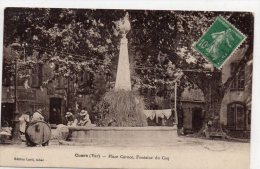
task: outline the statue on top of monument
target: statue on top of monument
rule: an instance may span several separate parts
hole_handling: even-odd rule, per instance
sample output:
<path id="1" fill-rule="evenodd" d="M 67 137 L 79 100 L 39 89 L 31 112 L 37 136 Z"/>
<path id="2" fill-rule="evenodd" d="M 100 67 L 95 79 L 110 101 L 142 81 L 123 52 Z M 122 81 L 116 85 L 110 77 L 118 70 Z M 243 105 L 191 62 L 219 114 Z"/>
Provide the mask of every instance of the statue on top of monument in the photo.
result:
<path id="1" fill-rule="evenodd" d="M 128 11 L 125 16 L 118 21 L 114 22 L 116 26 L 116 29 L 120 31 L 120 33 L 125 34 L 126 34 L 130 31 L 131 27 L 129 19 L 129 16 Z"/>

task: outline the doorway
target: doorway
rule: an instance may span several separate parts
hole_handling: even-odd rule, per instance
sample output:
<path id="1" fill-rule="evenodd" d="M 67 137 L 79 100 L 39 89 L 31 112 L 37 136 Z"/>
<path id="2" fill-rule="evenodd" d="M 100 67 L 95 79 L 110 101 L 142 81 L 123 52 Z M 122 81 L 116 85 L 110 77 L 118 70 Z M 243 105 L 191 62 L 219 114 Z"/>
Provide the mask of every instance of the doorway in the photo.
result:
<path id="1" fill-rule="evenodd" d="M 62 100 L 61 98 L 50 98 L 50 107 L 49 122 L 52 124 L 62 124 L 62 114 L 61 110 Z"/>
<path id="2" fill-rule="evenodd" d="M 12 126 L 13 115 L 15 110 L 15 104 L 13 103 L 2 103 L 1 108 L 1 126 L 10 126 L 8 127 Z"/>
<path id="3" fill-rule="evenodd" d="M 197 132 L 202 128 L 203 124 L 203 119 L 202 108 L 201 108 L 195 107 L 197 108 L 193 108 L 192 111 L 192 127 L 195 133 L 196 132 Z"/>

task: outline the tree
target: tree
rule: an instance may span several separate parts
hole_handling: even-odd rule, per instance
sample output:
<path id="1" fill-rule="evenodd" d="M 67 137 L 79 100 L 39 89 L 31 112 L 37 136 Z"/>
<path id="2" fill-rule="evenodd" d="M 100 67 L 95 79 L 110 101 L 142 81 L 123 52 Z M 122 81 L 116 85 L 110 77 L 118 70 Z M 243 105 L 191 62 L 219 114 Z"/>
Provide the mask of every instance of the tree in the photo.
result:
<path id="1" fill-rule="evenodd" d="M 181 91 L 188 86 L 200 88 L 204 94 L 206 105 L 207 119 L 212 116 L 219 116 L 220 106 L 225 93 L 228 89 L 234 78 L 251 58 L 253 50 L 253 17 L 252 13 L 244 12 L 205 12 L 185 11 L 119 10 L 95 10 L 73 9 L 64 9 L 6 8 L 5 13 L 4 36 L 4 43 L 7 48 L 12 42 L 28 43 L 26 50 L 27 55 L 33 55 L 35 50 L 39 53 L 35 62 L 31 59 L 24 63 L 25 66 L 48 62 L 56 67 L 53 72 L 53 78 L 62 77 L 70 79 L 70 81 L 77 82 L 77 74 L 83 70 L 93 74 L 98 73 L 104 73 L 112 77 L 112 82 L 115 75 L 119 48 L 119 33 L 115 26 L 114 22 L 123 17 L 127 11 L 129 14 L 132 29 L 127 35 L 129 43 L 129 53 L 130 57 L 132 81 L 134 86 L 151 90 L 153 89 L 158 96 L 162 96 L 167 88 L 171 89 L 172 85 L 178 77 L 183 76 L 178 81 Z M 242 32 L 247 35 L 247 40 L 240 48 L 248 47 L 245 55 L 236 68 L 237 74 L 228 79 L 224 84 L 222 80 L 221 70 L 216 69 L 205 59 L 193 49 L 193 45 L 209 27 L 218 15 L 221 15 L 229 21 Z M 192 83 L 186 83 L 187 80 Z"/>
<path id="2" fill-rule="evenodd" d="M 204 95 L 206 103 L 206 120 L 213 116 L 219 116 L 221 103 L 225 93 L 229 88 L 233 80 L 239 73 L 245 64 L 252 58 L 253 17 L 252 13 L 226 12 L 198 12 L 176 11 L 137 11 L 139 12 L 133 20 L 135 21 L 136 25 L 141 26 L 142 29 L 133 27 L 133 30 L 137 30 L 132 37 L 134 45 L 141 56 L 138 56 L 138 63 L 140 63 L 144 66 L 152 66 L 153 70 L 140 71 L 139 74 L 142 78 L 144 84 L 152 85 L 151 88 L 162 79 L 167 78 L 166 71 L 169 66 L 170 61 L 175 65 L 177 69 L 181 69 L 187 79 L 201 89 Z M 238 65 L 235 72 L 237 72 L 235 75 L 230 77 L 226 82 L 222 83 L 222 76 L 221 71 L 215 68 L 203 57 L 194 50 L 193 46 L 194 44 L 210 26 L 218 15 L 221 15 L 227 19 L 247 36 L 247 41 L 240 47 L 243 48 L 248 47 L 243 58 Z M 161 59 L 163 55 L 165 59 Z"/>
<path id="3" fill-rule="evenodd" d="M 99 73 L 103 73 L 107 76 L 110 72 L 111 60 L 118 52 L 116 43 L 117 37 L 113 35 L 114 33 L 113 27 L 114 25 L 113 21 L 121 16 L 114 15 L 114 13 L 104 16 L 103 11 L 89 10 L 66 9 L 32 8 L 7 8 L 5 11 L 4 36 L 4 44 L 8 49 L 10 44 L 14 43 L 14 42 L 27 45 L 23 47 L 26 51 L 26 59 L 19 59 L 19 72 L 20 78 L 29 78 L 28 72 L 22 71 L 22 68 L 29 69 L 33 69 L 39 65 L 47 64 L 51 70 L 48 75 L 44 77 L 42 86 L 47 86 L 54 80 L 63 78 L 67 79 L 68 86 L 81 87 L 78 85 L 79 75 L 83 72 L 91 74 Z M 7 72 L 13 72 L 13 68 L 4 64 L 4 70 Z M 8 58 L 10 54 L 5 53 L 4 57 Z M 85 88 L 90 86 L 82 86 Z M 7 63 L 5 58 L 4 62 Z"/>

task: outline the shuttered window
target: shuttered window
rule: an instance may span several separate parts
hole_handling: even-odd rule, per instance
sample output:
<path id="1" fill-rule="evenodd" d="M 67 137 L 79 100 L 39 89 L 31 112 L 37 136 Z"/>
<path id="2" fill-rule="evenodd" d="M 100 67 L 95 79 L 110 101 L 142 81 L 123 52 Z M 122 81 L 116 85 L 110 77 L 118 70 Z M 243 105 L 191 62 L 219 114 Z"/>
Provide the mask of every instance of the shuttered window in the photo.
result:
<path id="1" fill-rule="evenodd" d="M 231 89 L 234 90 L 243 90 L 245 85 L 245 68 L 243 67 L 240 71 L 239 73 L 234 79 L 231 85 Z M 230 72 L 231 70 L 231 76 L 235 76 L 236 74 L 236 69 L 238 65 L 238 62 L 233 62 L 232 64 L 231 62 L 230 70 L 231 68 Z"/>
<path id="2" fill-rule="evenodd" d="M 41 64 L 37 64 L 34 68 L 33 70 L 32 68 L 31 83 L 31 87 L 36 88 L 40 87 L 41 83 L 42 85 L 43 76 L 43 72 L 42 68 L 43 70 L 43 65 Z"/>
<path id="3" fill-rule="evenodd" d="M 245 110 L 244 105 L 243 105 L 239 103 L 233 103 L 228 105 L 227 120 L 227 124 L 228 128 L 236 130 L 243 130 L 245 126 Z"/>

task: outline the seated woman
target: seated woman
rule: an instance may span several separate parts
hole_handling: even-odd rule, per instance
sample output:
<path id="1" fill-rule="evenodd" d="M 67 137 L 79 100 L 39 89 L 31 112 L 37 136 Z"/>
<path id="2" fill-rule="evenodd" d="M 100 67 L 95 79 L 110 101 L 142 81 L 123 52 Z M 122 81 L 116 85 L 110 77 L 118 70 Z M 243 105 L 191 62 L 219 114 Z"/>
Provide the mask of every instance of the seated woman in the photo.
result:
<path id="1" fill-rule="evenodd" d="M 39 109 L 35 112 L 34 113 L 32 117 L 31 121 L 44 121 L 44 117 L 42 113 L 43 110 L 41 109 Z"/>
<path id="2" fill-rule="evenodd" d="M 80 113 L 79 116 L 80 114 L 80 119 L 78 123 L 79 126 L 91 126 L 91 121 L 89 117 L 89 115 L 86 109 L 84 107 L 83 111 L 82 109 Z"/>
<path id="3" fill-rule="evenodd" d="M 74 116 L 72 112 L 71 113 L 71 109 L 69 109 L 68 112 L 67 111 L 65 117 L 67 121 L 67 126 L 74 126 L 75 117 Z"/>

